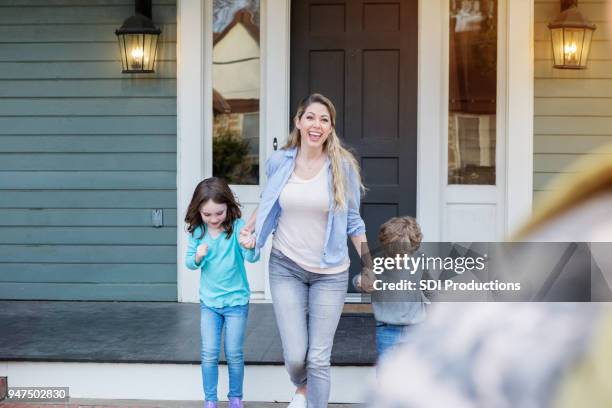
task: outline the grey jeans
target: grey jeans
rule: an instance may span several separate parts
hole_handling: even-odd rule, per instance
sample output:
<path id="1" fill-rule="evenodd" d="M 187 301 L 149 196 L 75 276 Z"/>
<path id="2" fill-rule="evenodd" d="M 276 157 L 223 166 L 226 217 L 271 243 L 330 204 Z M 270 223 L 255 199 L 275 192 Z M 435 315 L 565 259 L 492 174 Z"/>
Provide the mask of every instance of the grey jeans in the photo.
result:
<path id="1" fill-rule="evenodd" d="M 334 336 L 341 315 L 348 283 L 348 271 L 332 274 L 320 274 L 306 271 L 276 249 L 272 249 L 269 271 L 269 278 L 274 310 L 282 342 L 285 366 L 293 383 L 298 387 L 308 384 L 307 400 L 309 408 L 327 408 L 330 390 L 330 359 Z"/>

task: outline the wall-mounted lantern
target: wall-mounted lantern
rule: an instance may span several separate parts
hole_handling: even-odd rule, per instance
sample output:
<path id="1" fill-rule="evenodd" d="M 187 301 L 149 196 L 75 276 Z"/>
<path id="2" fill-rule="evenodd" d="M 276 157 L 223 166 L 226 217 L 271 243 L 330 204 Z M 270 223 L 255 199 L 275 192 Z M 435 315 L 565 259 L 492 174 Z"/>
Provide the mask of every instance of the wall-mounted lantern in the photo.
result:
<path id="1" fill-rule="evenodd" d="M 585 69 L 587 66 L 587 62 L 591 46 L 591 42 L 596 26 L 585 19 L 577 7 L 577 0 L 561 0 L 561 12 L 555 20 L 548 25 L 551 35 L 554 63 L 554 68 L 565 69 Z"/>
<path id="2" fill-rule="evenodd" d="M 119 44 L 123 73 L 154 73 L 156 55 L 158 43 L 158 38 L 161 33 L 161 29 L 155 26 L 152 20 L 152 0 L 135 0 L 135 14 L 124 21 L 122 26 L 115 31 Z"/>

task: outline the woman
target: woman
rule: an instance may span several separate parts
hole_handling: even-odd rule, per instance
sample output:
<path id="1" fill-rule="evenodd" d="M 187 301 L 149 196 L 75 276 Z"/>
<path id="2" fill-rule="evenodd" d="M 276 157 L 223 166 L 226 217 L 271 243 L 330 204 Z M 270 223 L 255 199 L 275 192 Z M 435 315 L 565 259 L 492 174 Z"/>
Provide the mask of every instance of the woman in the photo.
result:
<path id="1" fill-rule="evenodd" d="M 343 147 L 335 131 L 336 111 L 331 101 L 321 94 L 312 94 L 300 103 L 294 121 L 295 126 L 286 145 L 266 162 L 267 181 L 256 216 L 256 251 L 263 247 L 269 235 L 274 232 L 269 268 L 269 279 L 276 320 L 280 332 L 286 369 L 297 389 L 289 408 L 319 408 L 327 406 L 330 389 L 330 359 L 334 336 L 342 310 L 347 287 L 349 262 L 347 240 L 348 235 L 360 256 L 362 243 L 366 243 L 365 226 L 359 214 L 360 196 L 363 189 L 358 165 L 352 154 Z"/>

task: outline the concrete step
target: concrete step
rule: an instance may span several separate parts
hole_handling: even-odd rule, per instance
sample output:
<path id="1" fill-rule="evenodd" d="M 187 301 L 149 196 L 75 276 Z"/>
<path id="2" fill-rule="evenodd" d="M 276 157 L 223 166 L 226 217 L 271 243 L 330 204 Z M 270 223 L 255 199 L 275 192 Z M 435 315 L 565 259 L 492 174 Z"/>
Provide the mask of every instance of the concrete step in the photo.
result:
<path id="1" fill-rule="evenodd" d="M 127 400 L 105 399 L 71 399 L 66 403 L 26 403 L 0 402 L 0 407 L 5 408 L 98 408 L 201 408 L 204 402 L 200 401 L 166 401 L 144 400 Z M 248 402 L 244 404 L 244 408 L 284 408 L 288 405 L 284 403 Z M 365 406 L 359 404 L 330 404 L 328 408 L 360 408 Z M 227 402 L 219 402 L 219 408 L 227 408 Z"/>
<path id="2" fill-rule="evenodd" d="M 68 387 L 70 398 L 172 401 L 197 401 L 203 399 L 200 364 L 87 363 L 12 361 L 0 363 L 0 377 L 7 377 L 9 387 Z M 289 402 L 296 388 L 291 383 L 283 365 L 254 365 L 250 364 L 245 366 L 244 389 L 244 399 L 253 402 Z M 353 404 L 366 402 L 376 378 L 375 367 L 369 366 L 331 366 L 331 387 L 330 402 Z M 227 365 L 219 365 L 218 395 L 220 399 L 224 399 L 228 392 Z"/>

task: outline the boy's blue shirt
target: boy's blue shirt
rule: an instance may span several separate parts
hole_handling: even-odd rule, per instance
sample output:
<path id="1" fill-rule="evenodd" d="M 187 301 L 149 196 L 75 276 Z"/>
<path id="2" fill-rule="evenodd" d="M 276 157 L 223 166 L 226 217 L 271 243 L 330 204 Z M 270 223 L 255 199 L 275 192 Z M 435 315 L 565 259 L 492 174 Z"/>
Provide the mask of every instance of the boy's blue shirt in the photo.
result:
<path id="1" fill-rule="evenodd" d="M 189 240 L 185 263 L 188 268 L 193 270 L 200 269 L 200 301 L 207 306 L 219 308 L 227 306 L 243 305 L 249 303 L 250 293 L 244 261 L 255 262 L 259 259 L 259 254 L 253 249 L 246 249 L 240 246 L 238 242 L 239 233 L 246 223 L 240 219 L 234 222 L 233 234 L 228 238 L 224 231 L 213 239 L 207 231 L 202 237 L 202 227 L 196 228 L 193 233 L 189 234 Z M 197 248 L 202 243 L 208 244 L 208 254 L 202 259 L 200 264 L 196 264 L 195 259 Z"/>
<path id="2" fill-rule="evenodd" d="M 344 170 L 347 177 L 346 208 L 335 210 L 331 199 L 325 238 L 323 257 L 319 266 L 323 268 L 335 267 L 343 263 L 348 256 L 347 236 L 357 236 L 365 233 L 365 225 L 359 213 L 360 203 L 360 182 L 357 174 L 351 167 L 348 162 L 344 162 Z M 266 168 L 267 182 L 261 197 L 257 216 L 255 233 L 257 237 L 256 249 L 257 255 L 264 245 L 268 237 L 276 228 L 281 212 L 279 200 L 280 195 L 295 167 L 297 148 L 277 150 L 266 162 Z M 328 159 L 326 164 L 328 173 L 328 185 L 329 197 L 333 197 L 333 179 L 330 160 Z"/>

